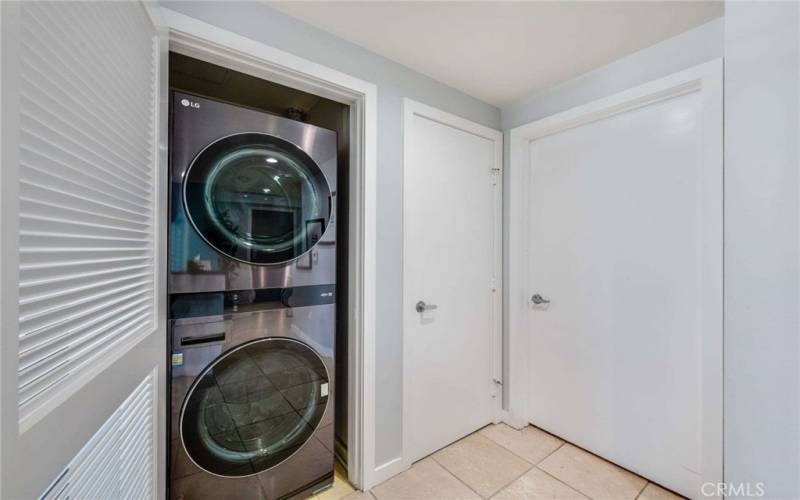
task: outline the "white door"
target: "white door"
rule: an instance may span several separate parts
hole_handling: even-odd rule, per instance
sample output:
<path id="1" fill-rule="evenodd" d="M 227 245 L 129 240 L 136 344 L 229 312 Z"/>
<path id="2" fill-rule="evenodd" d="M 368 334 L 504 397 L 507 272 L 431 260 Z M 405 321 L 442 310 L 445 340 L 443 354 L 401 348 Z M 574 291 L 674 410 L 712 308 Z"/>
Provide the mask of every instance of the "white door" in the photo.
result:
<path id="1" fill-rule="evenodd" d="M 633 102 L 644 91 L 635 91 L 621 100 L 632 103 L 628 109 L 585 122 L 529 141 L 529 205 L 530 383 L 529 406 L 531 422 L 684 495 L 697 496 L 702 468 L 703 406 L 716 403 L 721 387 L 709 387 L 718 374 L 704 380 L 704 370 L 719 369 L 721 342 L 722 171 L 720 154 L 709 154 L 721 132 L 720 116 L 709 113 L 709 101 L 720 97 L 701 87 L 644 104 Z"/>
<path id="2" fill-rule="evenodd" d="M 405 456 L 409 464 L 493 421 L 499 392 L 495 386 L 495 358 L 500 355 L 495 341 L 499 335 L 499 273 L 501 213 L 499 176 L 501 144 L 500 133 L 420 104 L 406 101 L 404 181 L 404 412 Z"/>
<path id="3" fill-rule="evenodd" d="M 3 457 L 0 478 L 1 498 L 155 498 L 164 495 L 164 438 L 166 287 L 162 270 L 166 270 L 166 192 L 164 152 L 167 118 L 160 96 L 166 87 L 166 41 L 155 27 L 151 3 L 127 2 L 0 2 L 2 29 L 1 94 L 2 136 L 0 181 L 3 203 L 0 240 L 1 310 L 0 367 Z"/>

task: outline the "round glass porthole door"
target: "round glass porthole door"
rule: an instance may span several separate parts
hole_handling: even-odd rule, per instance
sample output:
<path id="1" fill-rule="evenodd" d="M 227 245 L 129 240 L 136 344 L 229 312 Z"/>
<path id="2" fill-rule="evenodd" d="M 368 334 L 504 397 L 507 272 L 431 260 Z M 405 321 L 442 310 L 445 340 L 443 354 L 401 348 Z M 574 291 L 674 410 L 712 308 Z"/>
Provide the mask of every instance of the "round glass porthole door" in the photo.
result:
<path id="1" fill-rule="evenodd" d="M 181 413 L 180 432 L 184 448 L 191 459 L 197 466 L 213 474 L 231 477 L 247 476 L 272 468 L 293 455 L 312 435 L 324 415 L 328 397 L 328 376 L 323 362 L 311 348 L 300 342 L 282 338 L 270 338 L 251 342 L 222 356 L 201 374 L 186 396 Z"/>
<path id="2" fill-rule="evenodd" d="M 202 237 L 214 248 L 233 259 L 256 264 L 279 264 L 300 257 L 314 246 L 328 226 L 331 209 L 331 192 L 324 174 L 309 156 L 297 146 L 274 136 L 256 133 L 244 133 L 224 137 L 207 146 L 191 163 L 184 180 L 184 204 L 190 220 Z"/>

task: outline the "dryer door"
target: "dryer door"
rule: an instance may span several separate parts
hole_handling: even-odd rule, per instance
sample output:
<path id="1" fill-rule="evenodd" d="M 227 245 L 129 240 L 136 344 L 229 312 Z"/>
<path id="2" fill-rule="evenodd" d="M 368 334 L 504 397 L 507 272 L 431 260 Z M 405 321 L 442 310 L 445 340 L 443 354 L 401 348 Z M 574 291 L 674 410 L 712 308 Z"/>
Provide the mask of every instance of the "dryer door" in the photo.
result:
<path id="1" fill-rule="evenodd" d="M 237 477 L 251 475 L 274 467 L 290 457 L 313 435 L 327 407 L 329 378 L 323 362 L 313 350 L 302 342 L 284 338 L 266 338 L 247 343 L 222 355 L 200 375 L 188 392 L 183 404 L 180 421 L 181 440 L 187 454 L 196 465 L 206 471 L 220 476 Z"/>
<path id="2" fill-rule="evenodd" d="M 243 133 L 224 137 L 212 143 L 199 153 L 190 166 L 183 181 L 184 203 L 189 219 L 203 239 L 220 252 L 236 260 L 254 264 L 279 264 L 298 258 L 310 250 L 320 239 L 329 223 L 332 207 L 331 192 L 324 174 L 312 159 L 299 147 L 282 139 L 265 134 Z"/>

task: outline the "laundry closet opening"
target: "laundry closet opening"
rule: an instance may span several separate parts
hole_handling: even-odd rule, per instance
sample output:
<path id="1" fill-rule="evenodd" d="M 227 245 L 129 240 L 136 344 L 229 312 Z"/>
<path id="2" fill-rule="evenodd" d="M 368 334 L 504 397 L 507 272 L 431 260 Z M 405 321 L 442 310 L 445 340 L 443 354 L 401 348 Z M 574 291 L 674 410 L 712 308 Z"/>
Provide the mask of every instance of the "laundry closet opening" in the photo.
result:
<path id="1" fill-rule="evenodd" d="M 177 53 L 169 53 L 170 130 L 169 369 L 170 497 L 186 494 L 200 482 L 187 479 L 192 473 L 237 478 L 237 490 L 260 489 L 270 498 L 316 491 L 330 485 L 333 457 L 346 471 L 348 452 L 348 250 L 350 107 L 341 103 Z"/>

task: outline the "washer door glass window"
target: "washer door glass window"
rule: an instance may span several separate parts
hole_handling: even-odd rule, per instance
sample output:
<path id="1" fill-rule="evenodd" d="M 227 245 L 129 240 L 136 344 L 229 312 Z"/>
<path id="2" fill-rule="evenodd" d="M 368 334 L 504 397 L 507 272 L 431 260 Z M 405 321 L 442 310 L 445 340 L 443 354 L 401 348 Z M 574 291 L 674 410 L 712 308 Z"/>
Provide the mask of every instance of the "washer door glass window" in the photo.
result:
<path id="1" fill-rule="evenodd" d="M 184 448 L 191 459 L 201 468 L 216 475 L 234 477 L 251 475 L 273 467 L 290 457 L 310 438 L 322 419 L 328 399 L 328 376 L 323 362 L 311 348 L 300 342 L 282 338 L 269 338 L 251 342 L 222 356 L 201 374 L 187 395 L 181 413 L 180 430 Z"/>
<path id="2" fill-rule="evenodd" d="M 318 241 L 328 225 L 331 211 L 331 192 L 324 174 L 309 156 L 297 146 L 274 136 L 255 133 L 233 134 L 207 146 L 194 160 L 187 171 L 184 181 L 184 202 L 189 219 L 200 234 L 213 248 L 234 259 L 255 264 L 278 264 L 297 258 L 311 249 Z"/>

